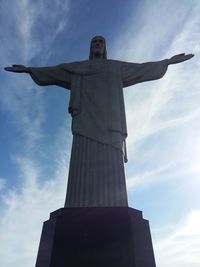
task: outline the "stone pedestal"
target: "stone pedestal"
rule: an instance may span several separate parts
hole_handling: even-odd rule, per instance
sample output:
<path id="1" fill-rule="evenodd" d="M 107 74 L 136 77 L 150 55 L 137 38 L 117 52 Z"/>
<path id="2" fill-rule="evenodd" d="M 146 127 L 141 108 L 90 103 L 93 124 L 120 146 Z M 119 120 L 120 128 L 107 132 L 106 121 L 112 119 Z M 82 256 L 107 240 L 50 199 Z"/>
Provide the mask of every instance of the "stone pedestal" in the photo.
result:
<path id="1" fill-rule="evenodd" d="M 155 263 L 150 231 L 148 221 L 142 218 L 142 212 L 128 207 L 108 207 L 104 208 L 63 208 L 51 213 L 49 221 L 44 222 L 39 248 L 36 267 L 156 267 Z"/>

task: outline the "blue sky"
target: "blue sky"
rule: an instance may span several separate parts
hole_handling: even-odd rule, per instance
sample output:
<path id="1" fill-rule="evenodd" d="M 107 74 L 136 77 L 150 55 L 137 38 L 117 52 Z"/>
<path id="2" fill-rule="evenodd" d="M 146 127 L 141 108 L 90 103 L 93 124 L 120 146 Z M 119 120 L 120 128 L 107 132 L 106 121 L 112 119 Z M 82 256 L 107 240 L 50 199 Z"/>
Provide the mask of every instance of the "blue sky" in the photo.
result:
<path id="1" fill-rule="evenodd" d="M 13 64 L 23 64 L 29 66 L 48 66 L 62 63 L 88 59 L 90 38 L 96 35 L 104 35 L 107 41 L 108 57 L 131 62 L 143 62 L 161 60 L 182 52 L 195 54 L 194 58 L 184 63 L 170 66 L 167 73 L 161 80 L 140 84 L 124 89 L 129 137 L 127 141 L 129 161 L 126 165 L 126 171 L 129 205 L 144 212 L 143 214 L 150 222 L 157 266 L 196 267 L 200 266 L 200 149 L 200 92 L 199 88 L 200 46 L 200 1 L 170 0 L 166 1 L 158 0 L 150 1 L 140 0 L 103 0 L 99 1 L 85 0 L 68 1 L 60 0 L 45 1 L 39 0 L 0 0 L 0 22 L 1 26 L 0 37 L 0 80 L 0 123 L 1 127 L 0 144 L 0 207 L 1 212 L 0 225 L 0 262 L 2 266 L 9 267 L 19 266 L 21 267 L 34 266 L 43 222 L 47 220 L 50 212 L 63 206 L 65 197 L 71 144 L 70 117 L 67 112 L 69 92 L 60 87 L 38 87 L 27 74 L 16 74 L 3 71 L 3 67 Z"/>

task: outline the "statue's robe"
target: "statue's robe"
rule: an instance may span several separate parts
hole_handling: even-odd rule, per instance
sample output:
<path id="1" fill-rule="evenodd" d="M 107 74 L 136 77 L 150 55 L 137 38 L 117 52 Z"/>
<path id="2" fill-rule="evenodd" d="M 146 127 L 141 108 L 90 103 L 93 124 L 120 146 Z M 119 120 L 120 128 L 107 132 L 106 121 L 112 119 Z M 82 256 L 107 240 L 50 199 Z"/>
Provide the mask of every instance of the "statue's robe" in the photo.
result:
<path id="1" fill-rule="evenodd" d="M 150 62 L 141 64 L 124 62 L 115 60 L 99 59 L 62 64 L 52 67 L 30 68 L 30 74 L 34 81 L 39 85 L 57 85 L 65 88 L 71 90 L 69 106 L 69 111 L 72 116 L 72 132 L 74 137 L 73 141 L 67 192 L 66 202 L 65 206 L 71 207 L 94 206 L 127 206 L 127 197 L 123 162 L 124 146 L 125 140 L 127 136 L 127 132 L 123 92 L 123 87 L 131 86 L 137 83 L 158 79 L 164 76 L 167 69 L 167 61 Z"/>

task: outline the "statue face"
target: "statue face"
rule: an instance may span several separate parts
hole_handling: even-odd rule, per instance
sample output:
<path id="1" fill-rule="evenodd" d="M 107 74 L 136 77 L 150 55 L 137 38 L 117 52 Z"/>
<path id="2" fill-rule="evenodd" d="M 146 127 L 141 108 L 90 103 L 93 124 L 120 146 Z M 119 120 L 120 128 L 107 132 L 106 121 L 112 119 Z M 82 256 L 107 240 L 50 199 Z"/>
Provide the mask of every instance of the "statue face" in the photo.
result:
<path id="1" fill-rule="evenodd" d="M 93 38 L 92 41 L 91 46 L 92 44 L 92 52 L 94 56 L 98 57 L 102 57 L 104 53 L 105 49 L 105 42 L 104 38 L 100 37 L 101 36 L 97 36 Z"/>

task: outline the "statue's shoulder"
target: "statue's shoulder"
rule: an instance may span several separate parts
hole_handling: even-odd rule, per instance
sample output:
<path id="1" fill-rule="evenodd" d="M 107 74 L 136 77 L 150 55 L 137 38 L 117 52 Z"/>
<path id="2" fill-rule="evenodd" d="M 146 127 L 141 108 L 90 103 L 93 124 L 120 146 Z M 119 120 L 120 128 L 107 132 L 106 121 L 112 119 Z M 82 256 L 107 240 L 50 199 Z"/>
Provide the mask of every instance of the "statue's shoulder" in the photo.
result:
<path id="1" fill-rule="evenodd" d="M 81 65 L 83 66 L 88 64 L 89 62 L 89 60 L 85 60 L 83 61 L 79 61 L 67 62 L 59 64 L 59 66 L 64 67 L 74 66 Z"/>
<path id="2" fill-rule="evenodd" d="M 121 69 L 122 66 L 124 62 L 119 60 L 112 59 L 108 59 L 108 63 L 112 68 Z"/>
<path id="3" fill-rule="evenodd" d="M 121 64 L 122 62 L 123 61 L 111 59 L 107 59 L 107 61 L 111 64 Z"/>

